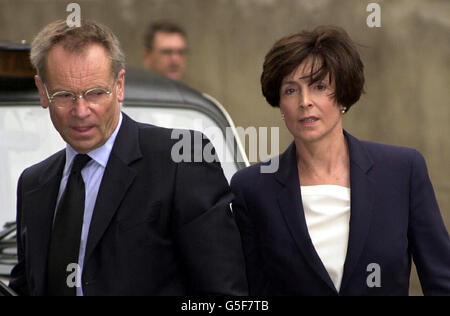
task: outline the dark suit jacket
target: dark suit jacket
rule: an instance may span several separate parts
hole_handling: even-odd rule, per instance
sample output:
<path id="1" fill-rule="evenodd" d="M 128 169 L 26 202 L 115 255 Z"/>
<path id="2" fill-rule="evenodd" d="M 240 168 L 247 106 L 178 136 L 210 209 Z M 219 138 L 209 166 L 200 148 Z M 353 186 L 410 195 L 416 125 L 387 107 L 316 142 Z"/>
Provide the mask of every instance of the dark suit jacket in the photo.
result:
<path id="1" fill-rule="evenodd" d="M 171 139 L 171 130 L 135 122 L 124 114 L 122 124 L 107 164 L 97 198 L 89 233 L 82 277 L 83 295 L 168 295 L 205 294 L 246 295 L 247 291 L 244 261 L 239 233 L 229 206 L 232 195 L 219 163 L 193 162 L 174 163 L 171 157 L 171 147 L 179 139 Z M 20 178 L 18 186 L 18 251 L 19 263 L 13 270 L 10 286 L 20 294 L 44 295 L 46 290 L 46 272 L 49 243 L 57 196 L 65 162 L 65 151 L 62 150 L 44 161 L 25 170 Z M 192 153 L 200 149 L 201 144 L 192 146 Z"/>
<path id="2" fill-rule="evenodd" d="M 361 141 L 344 132 L 348 141 L 350 157 L 351 213 L 348 249 L 345 263 L 340 295 L 408 295 L 411 263 L 411 254 L 415 261 L 424 293 L 429 295 L 450 294 L 450 240 L 442 220 L 423 157 L 416 150 Z M 236 196 L 233 208 L 243 241 L 250 295 L 339 295 L 314 248 L 308 232 L 302 204 L 296 157 L 296 150 L 294 142 L 280 157 L 279 170 L 272 174 L 260 174 L 260 164 L 241 170 L 232 178 L 231 187 Z M 379 265 L 381 287 L 369 287 L 367 281 L 375 281 L 376 270 L 369 266 L 372 262 Z"/>

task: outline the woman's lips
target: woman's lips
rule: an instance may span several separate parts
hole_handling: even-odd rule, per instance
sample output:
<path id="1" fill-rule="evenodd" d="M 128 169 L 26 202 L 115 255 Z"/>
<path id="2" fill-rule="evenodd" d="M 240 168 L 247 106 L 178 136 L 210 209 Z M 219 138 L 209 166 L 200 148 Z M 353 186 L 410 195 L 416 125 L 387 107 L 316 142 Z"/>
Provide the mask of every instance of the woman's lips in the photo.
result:
<path id="1" fill-rule="evenodd" d="M 311 116 L 310 117 L 306 117 L 299 120 L 302 125 L 307 126 L 311 126 L 316 124 L 316 123 L 319 119 L 317 117 Z"/>

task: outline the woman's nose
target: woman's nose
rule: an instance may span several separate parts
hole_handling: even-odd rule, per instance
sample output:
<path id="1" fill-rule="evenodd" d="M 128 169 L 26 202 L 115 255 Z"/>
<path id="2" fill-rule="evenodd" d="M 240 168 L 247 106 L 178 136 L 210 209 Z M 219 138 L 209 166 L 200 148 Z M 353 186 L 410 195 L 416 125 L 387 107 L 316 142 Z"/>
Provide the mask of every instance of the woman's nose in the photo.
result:
<path id="1" fill-rule="evenodd" d="M 304 89 L 300 99 L 300 107 L 302 108 L 306 108 L 312 106 L 312 99 L 310 93 L 307 89 Z"/>

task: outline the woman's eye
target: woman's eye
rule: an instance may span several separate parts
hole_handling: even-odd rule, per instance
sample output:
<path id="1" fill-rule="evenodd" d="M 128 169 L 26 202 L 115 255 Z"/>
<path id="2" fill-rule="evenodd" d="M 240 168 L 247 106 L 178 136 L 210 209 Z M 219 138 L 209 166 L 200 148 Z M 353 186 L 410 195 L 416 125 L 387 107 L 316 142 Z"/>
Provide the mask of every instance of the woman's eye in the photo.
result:
<path id="1" fill-rule="evenodd" d="M 320 83 L 316 85 L 317 90 L 322 91 L 326 89 L 326 85 L 322 83 Z"/>
<path id="2" fill-rule="evenodd" d="M 289 88 L 285 90 L 285 94 L 287 95 L 291 95 L 291 94 L 295 93 L 296 89 L 292 88 Z"/>

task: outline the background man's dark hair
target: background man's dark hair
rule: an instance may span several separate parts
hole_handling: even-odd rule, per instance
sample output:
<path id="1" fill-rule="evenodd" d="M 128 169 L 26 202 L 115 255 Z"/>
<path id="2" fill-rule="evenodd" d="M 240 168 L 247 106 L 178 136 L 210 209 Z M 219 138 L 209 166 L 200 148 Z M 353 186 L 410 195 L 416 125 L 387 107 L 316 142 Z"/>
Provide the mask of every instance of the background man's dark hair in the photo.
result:
<path id="1" fill-rule="evenodd" d="M 176 33 L 181 35 L 185 38 L 187 38 L 185 31 L 178 25 L 172 22 L 168 21 L 157 21 L 159 22 L 152 23 L 149 25 L 145 33 L 144 38 L 144 46 L 150 51 L 153 47 L 154 40 L 156 33 L 160 32 L 169 33 Z"/>

